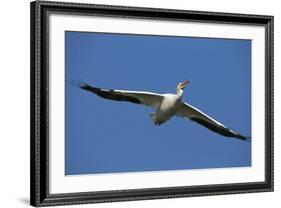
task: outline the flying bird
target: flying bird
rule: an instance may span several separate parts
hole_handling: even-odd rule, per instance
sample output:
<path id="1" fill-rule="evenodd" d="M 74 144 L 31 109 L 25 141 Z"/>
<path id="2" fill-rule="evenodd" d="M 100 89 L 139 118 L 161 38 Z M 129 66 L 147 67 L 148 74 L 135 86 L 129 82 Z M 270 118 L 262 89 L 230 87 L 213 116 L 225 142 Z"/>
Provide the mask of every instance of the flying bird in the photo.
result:
<path id="1" fill-rule="evenodd" d="M 182 117 L 198 123 L 199 124 L 204 126 L 210 130 L 226 137 L 232 137 L 237 138 L 241 140 L 248 140 L 249 138 L 242 135 L 232 130 L 227 127 L 206 114 L 202 112 L 202 111 L 183 101 L 182 98 L 185 87 L 191 82 L 188 80 L 178 84 L 177 89 L 177 93 L 173 94 L 159 94 L 151 92 L 139 91 L 115 90 L 111 89 L 107 89 L 90 86 L 89 84 L 79 82 L 78 86 L 82 89 L 95 94 L 103 98 L 112 100 L 117 101 L 124 101 L 149 106 L 155 109 L 154 113 L 150 114 L 150 116 L 155 125 L 158 126 L 166 122 L 174 116 Z"/>

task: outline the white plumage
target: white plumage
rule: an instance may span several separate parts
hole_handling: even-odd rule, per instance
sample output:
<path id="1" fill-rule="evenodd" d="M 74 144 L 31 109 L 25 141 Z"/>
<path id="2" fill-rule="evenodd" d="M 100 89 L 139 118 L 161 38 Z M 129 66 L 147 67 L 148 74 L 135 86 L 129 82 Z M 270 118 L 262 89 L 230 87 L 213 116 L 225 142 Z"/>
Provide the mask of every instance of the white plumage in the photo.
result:
<path id="1" fill-rule="evenodd" d="M 99 96 L 103 98 L 118 101 L 125 101 L 137 104 L 141 104 L 149 106 L 154 108 L 155 112 L 150 115 L 155 125 L 159 126 L 167 121 L 174 116 L 178 116 L 189 119 L 200 124 L 213 131 L 227 137 L 234 137 L 242 140 L 246 140 L 250 139 L 228 128 L 224 125 L 209 116 L 196 108 L 182 101 L 182 97 L 184 88 L 190 81 L 186 81 L 177 85 L 177 94 L 160 94 L 149 92 L 135 91 L 119 90 L 105 89 L 94 87 L 84 83 L 79 85 L 79 87 L 87 91 L 94 93 Z"/>

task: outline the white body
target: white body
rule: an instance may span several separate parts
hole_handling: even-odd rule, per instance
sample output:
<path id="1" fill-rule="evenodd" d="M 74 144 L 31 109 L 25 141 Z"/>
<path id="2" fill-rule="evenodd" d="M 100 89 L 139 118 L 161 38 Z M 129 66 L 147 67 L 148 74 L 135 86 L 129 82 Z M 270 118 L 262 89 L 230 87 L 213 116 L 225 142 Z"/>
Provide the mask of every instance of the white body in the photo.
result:
<path id="1" fill-rule="evenodd" d="M 181 97 L 182 97 L 181 94 L 165 94 L 163 95 L 164 99 L 162 101 L 154 114 L 151 114 L 151 116 L 155 124 L 155 125 L 159 125 L 167 121 L 176 114 L 182 102 Z"/>

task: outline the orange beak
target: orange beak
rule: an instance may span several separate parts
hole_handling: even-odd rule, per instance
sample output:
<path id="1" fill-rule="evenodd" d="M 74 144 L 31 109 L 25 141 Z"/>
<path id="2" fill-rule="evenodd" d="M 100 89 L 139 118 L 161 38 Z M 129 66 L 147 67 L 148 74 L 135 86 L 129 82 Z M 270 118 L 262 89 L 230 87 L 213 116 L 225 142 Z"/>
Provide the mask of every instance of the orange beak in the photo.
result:
<path id="1" fill-rule="evenodd" d="M 190 83 L 190 80 L 187 80 L 182 83 L 183 87 L 183 88 L 188 84 Z"/>

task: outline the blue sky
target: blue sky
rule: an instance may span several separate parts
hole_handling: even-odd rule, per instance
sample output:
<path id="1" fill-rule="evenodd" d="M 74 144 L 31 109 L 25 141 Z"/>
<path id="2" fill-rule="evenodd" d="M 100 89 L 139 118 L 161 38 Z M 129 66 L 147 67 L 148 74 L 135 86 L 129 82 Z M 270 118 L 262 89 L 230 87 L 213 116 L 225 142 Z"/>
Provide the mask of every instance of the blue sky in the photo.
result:
<path id="1" fill-rule="evenodd" d="M 188 169 L 209 168 L 240 167 L 251 166 L 251 143 L 219 135 L 191 121 L 176 117 L 159 127 L 155 127 L 149 115 L 154 109 L 144 106 L 102 99 L 71 84 L 71 79 L 79 79 L 93 86 L 116 89 L 148 91 L 160 93 L 175 93 L 178 82 L 188 79 L 192 82 L 186 87 L 183 99 L 232 129 L 246 136 L 251 136 L 251 40 L 218 39 L 183 37 L 117 34 L 76 32 L 65 32 L 66 52 L 66 175 L 104 173 L 151 171 Z"/>

